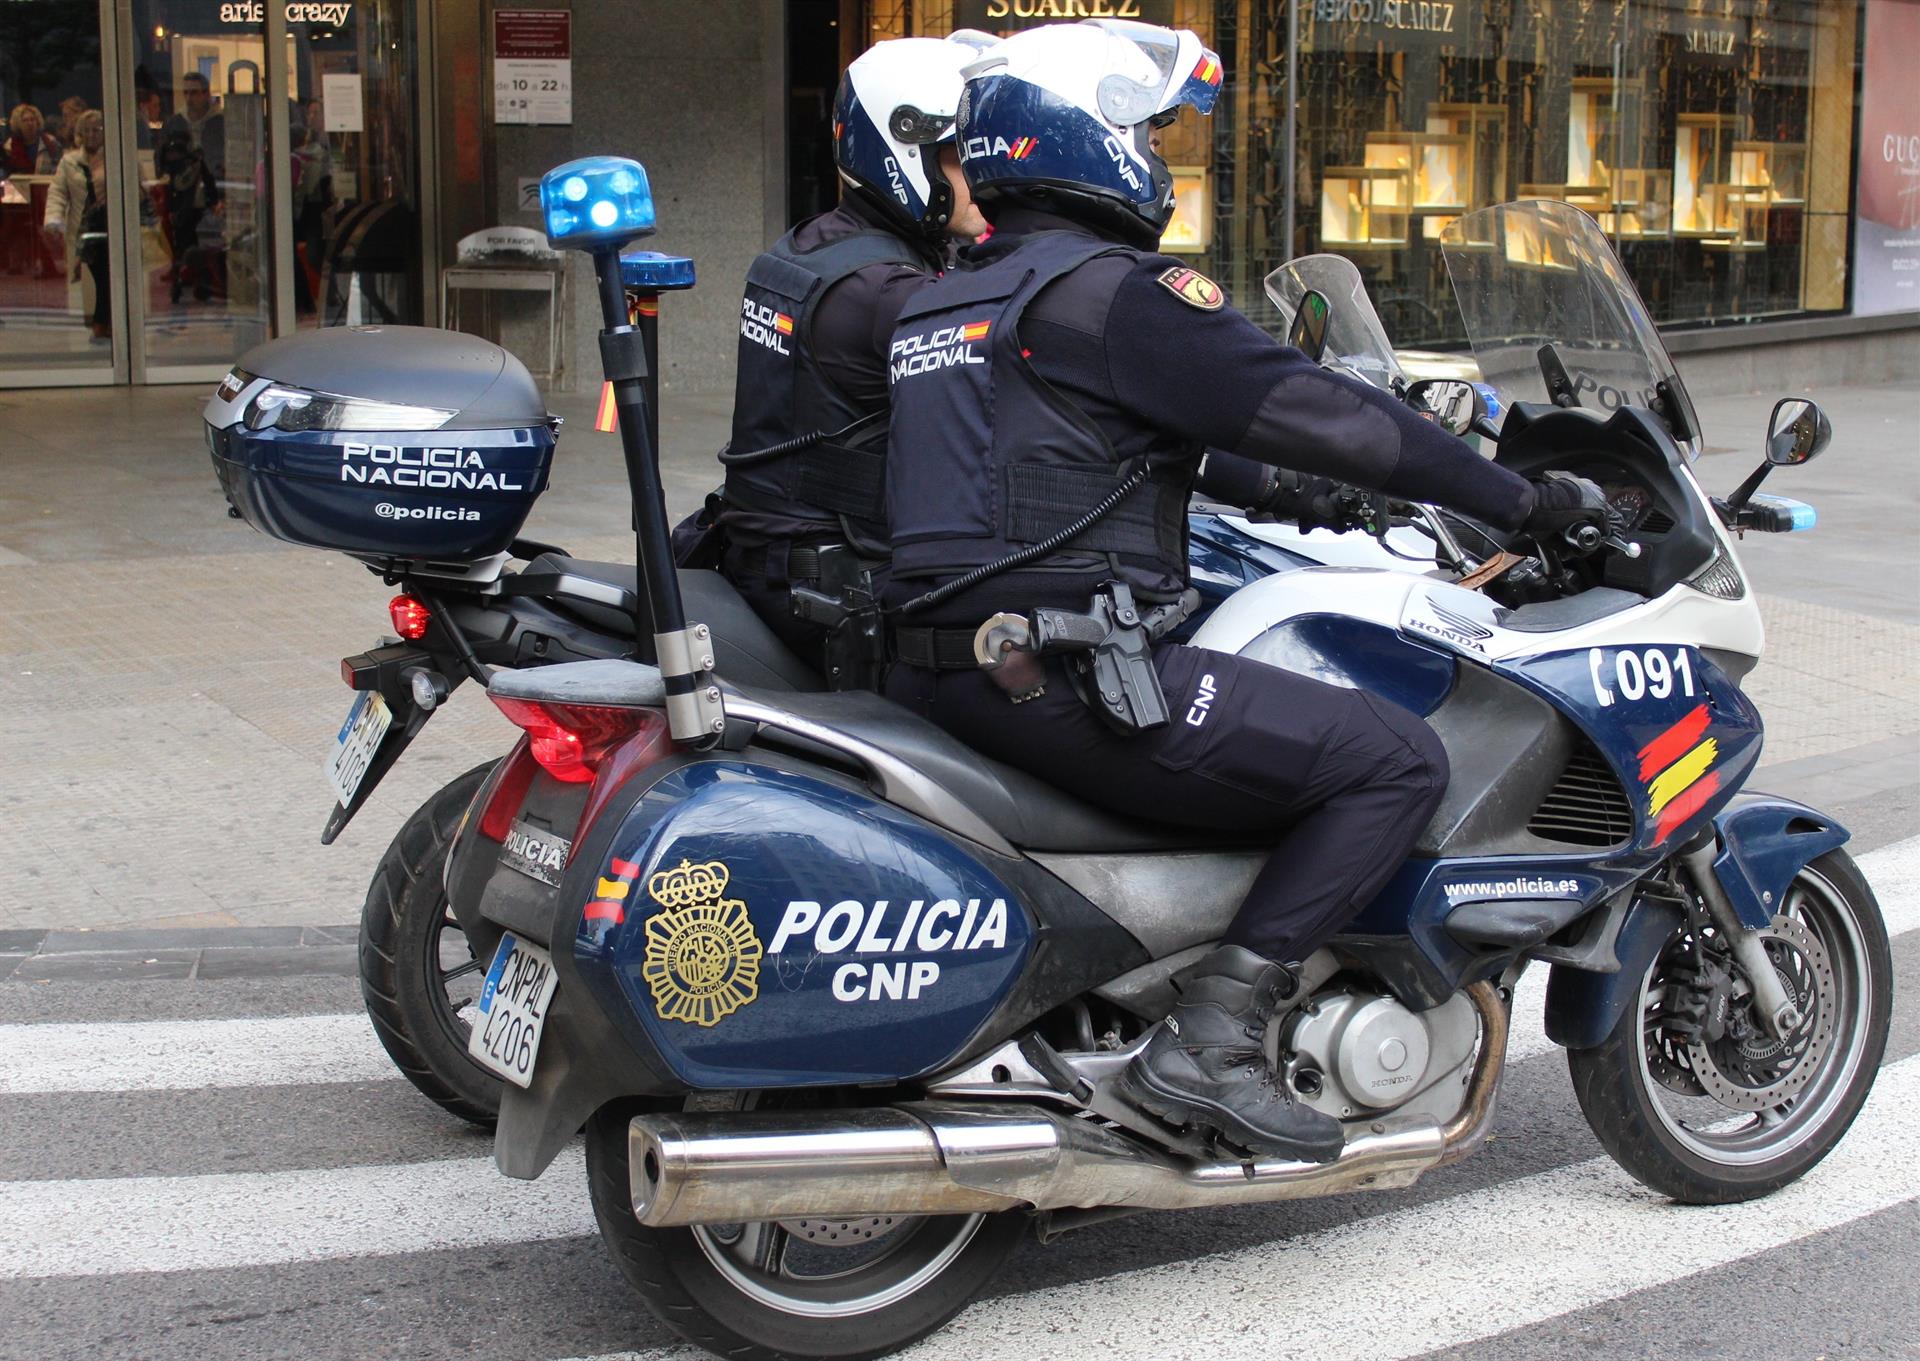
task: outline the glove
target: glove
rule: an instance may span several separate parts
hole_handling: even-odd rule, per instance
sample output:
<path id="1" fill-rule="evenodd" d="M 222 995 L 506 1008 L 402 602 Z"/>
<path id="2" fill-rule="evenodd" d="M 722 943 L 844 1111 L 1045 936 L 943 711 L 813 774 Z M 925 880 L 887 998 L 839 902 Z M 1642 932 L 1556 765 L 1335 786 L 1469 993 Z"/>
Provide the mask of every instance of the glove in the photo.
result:
<path id="1" fill-rule="evenodd" d="M 1339 494 L 1343 485 L 1328 478 L 1279 469 L 1274 488 L 1254 509 L 1256 519 L 1287 520 L 1294 521 L 1303 532 L 1323 527 L 1338 532 L 1353 527 L 1352 519 L 1341 506 Z"/>
<path id="2" fill-rule="evenodd" d="M 1554 471 L 1530 480 L 1535 494 L 1534 505 L 1522 527 L 1522 532 L 1535 537 L 1557 535 L 1580 524 L 1592 524 L 1609 533 L 1617 526 L 1618 517 L 1600 487 L 1590 480 L 1564 471 Z"/>

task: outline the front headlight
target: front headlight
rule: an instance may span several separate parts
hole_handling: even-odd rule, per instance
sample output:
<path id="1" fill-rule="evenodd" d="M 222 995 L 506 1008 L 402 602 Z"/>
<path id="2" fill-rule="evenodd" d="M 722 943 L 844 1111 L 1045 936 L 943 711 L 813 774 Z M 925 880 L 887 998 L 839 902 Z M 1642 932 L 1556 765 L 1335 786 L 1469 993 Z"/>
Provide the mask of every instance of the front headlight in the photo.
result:
<path id="1" fill-rule="evenodd" d="M 430 431 L 441 427 L 456 414 L 450 410 L 386 402 L 309 391 L 273 384 L 262 390 L 249 405 L 243 420 L 248 429 L 272 427 L 291 432 L 320 430 L 370 432 Z"/>

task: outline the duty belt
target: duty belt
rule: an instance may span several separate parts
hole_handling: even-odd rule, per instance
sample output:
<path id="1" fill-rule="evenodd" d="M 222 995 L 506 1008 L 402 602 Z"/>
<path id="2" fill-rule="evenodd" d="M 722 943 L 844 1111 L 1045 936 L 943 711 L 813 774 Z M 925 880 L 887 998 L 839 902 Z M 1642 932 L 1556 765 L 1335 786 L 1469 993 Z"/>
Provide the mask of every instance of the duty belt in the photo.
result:
<path id="1" fill-rule="evenodd" d="M 898 661 L 907 665 L 933 670 L 970 670 L 978 667 L 974 651 L 975 629 L 904 628 L 894 630 L 894 652 Z"/>

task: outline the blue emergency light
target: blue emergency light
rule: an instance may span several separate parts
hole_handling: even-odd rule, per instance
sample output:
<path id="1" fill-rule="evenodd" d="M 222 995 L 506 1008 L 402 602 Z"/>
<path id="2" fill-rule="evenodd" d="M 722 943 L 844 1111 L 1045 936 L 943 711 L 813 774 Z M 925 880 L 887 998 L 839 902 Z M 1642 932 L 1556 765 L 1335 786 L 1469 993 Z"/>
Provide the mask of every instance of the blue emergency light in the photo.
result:
<path id="1" fill-rule="evenodd" d="M 689 289 L 695 285 L 695 266 L 691 259 L 648 250 L 634 250 L 621 253 L 620 264 L 622 282 L 629 289 L 646 293 L 653 293 Z"/>
<path id="2" fill-rule="evenodd" d="M 569 161 L 545 173 L 540 183 L 540 199 L 548 244 L 555 249 L 589 249 L 617 245 L 652 232 L 655 224 L 654 206 L 646 171 L 637 161 L 624 157 L 596 156 Z"/>
<path id="3" fill-rule="evenodd" d="M 1754 494 L 1748 504 L 1770 510 L 1777 516 L 1783 515 L 1789 518 L 1790 528 L 1788 532 L 1799 532 L 1813 529 L 1817 523 L 1817 511 L 1813 505 L 1795 499 L 1764 494 Z"/>

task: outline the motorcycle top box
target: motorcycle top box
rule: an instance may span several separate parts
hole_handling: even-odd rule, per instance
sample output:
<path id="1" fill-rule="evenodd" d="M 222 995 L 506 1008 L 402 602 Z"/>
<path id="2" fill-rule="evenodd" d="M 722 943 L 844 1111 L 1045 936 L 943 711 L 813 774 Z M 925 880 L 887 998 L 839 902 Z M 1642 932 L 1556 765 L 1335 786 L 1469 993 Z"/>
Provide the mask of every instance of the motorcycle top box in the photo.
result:
<path id="1" fill-rule="evenodd" d="M 328 328 L 273 341 L 247 352 L 224 380 L 204 411 L 212 460 L 230 504 L 249 525 L 283 541 L 381 559 L 459 563 L 490 557 L 508 549 L 547 482 L 556 426 L 525 366 L 500 347 L 470 336 L 426 327 Z"/>

